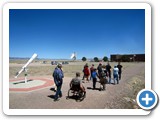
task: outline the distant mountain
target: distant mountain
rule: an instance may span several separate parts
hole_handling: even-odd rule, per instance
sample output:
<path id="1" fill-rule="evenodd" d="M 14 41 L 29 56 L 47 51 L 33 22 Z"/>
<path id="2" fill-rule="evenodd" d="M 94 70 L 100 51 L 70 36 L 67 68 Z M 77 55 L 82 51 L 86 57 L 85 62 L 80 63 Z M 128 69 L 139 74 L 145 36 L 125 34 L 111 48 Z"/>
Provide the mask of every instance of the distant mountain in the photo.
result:
<path id="1" fill-rule="evenodd" d="M 18 60 L 16 59 L 20 60 L 22 60 L 31 59 L 28 57 L 9 57 L 10 60 Z M 69 59 L 63 59 L 65 58 L 57 59 L 52 58 L 54 59 L 50 58 L 36 58 L 36 60 L 71 60 Z"/>
<path id="2" fill-rule="evenodd" d="M 31 59 L 27 57 L 24 58 L 20 57 L 19 57 L 9 57 L 9 59 Z"/>

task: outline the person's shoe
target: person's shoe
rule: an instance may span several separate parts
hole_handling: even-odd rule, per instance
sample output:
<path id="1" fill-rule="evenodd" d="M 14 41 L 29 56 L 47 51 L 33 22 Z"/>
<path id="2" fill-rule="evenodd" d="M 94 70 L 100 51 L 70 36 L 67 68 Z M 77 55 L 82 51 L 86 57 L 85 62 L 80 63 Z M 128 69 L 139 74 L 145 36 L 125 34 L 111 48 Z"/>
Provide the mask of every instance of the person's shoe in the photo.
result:
<path id="1" fill-rule="evenodd" d="M 63 95 L 59 95 L 60 99 L 62 96 Z"/>
<path id="2" fill-rule="evenodd" d="M 60 100 L 61 99 L 55 98 L 54 100 L 55 102 Z"/>

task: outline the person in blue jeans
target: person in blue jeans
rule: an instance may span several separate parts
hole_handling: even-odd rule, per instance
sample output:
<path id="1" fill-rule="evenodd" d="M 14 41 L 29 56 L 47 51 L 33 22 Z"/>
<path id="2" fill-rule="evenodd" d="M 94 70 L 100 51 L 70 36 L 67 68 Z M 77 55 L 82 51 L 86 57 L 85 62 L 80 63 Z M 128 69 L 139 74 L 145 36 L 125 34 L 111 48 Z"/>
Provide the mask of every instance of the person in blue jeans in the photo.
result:
<path id="1" fill-rule="evenodd" d="M 62 93 L 61 88 L 62 88 L 63 80 L 64 75 L 62 70 L 62 66 L 63 65 L 59 64 L 58 65 L 55 69 L 53 73 L 54 82 L 55 82 L 57 89 L 56 93 L 54 97 L 54 101 L 58 101 L 60 96 L 61 97 L 62 97 Z"/>
<path id="2" fill-rule="evenodd" d="M 96 71 L 96 68 L 94 68 L 92 72 L 91 76 L 93 80 L 92 79 L 93 83 L 93 91 L 96 87 L 96 84 L 98 75 Z"/>
<path id="3" fill-rule="evenodd" d="M 114 83 L 115 84 L 116 84 L 115 82 L 116 80 L 118 85 L 119 83 L 118 74 L 119 70 L 116 65 L 115 67 L 114 65 L 113 71 Z"/>

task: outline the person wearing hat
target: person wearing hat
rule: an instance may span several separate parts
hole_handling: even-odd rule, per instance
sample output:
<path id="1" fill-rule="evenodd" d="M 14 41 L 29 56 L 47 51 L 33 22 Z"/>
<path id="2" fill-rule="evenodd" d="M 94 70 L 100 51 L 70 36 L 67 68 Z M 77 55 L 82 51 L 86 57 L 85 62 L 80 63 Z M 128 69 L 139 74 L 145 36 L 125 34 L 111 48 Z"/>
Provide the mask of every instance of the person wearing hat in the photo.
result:
<path id="1" fill-rule="evenodd" d="M 57 89 L 56 93 L 54 97 L 54 101 L 58 101 L 60 96 L 61 97 L 62 97 L 62 93 L 61 89 L 63 81 L 64 75 L 62 69 L 62 65 L 60 64 L 58 64 L 54 71 L 52 76 L 53 76 L 55 84 L 56 84 Z"/>
<path id="2" fill-rule="evenodd" d="M 113 69 L 113 71 L 114 83 L 114 85 L 116 80 L 118 85 L 119 83 L 118 74 L 119 70 L 116 64 Z"/>

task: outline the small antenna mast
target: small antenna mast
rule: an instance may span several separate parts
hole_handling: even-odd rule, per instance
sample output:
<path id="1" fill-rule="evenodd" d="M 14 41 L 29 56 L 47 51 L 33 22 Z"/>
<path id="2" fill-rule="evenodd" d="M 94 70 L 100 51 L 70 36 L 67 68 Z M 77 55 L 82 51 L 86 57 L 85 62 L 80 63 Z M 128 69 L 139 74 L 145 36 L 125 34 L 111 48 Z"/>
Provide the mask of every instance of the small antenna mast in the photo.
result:
<path id="1" fill-rule="evenodd" d="M 16 78 L 23 72 L 25 72 L 25 75 L 24 73 L 25 77 L 25 84 L 27 81 L 27 74 L 28 76 L 27 71 L 27 66 L 38 56 L 35 52 L 30 59 L 28 61 L 21 69 L 18 73 L 17 71 L 15 78 Z"/>

